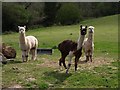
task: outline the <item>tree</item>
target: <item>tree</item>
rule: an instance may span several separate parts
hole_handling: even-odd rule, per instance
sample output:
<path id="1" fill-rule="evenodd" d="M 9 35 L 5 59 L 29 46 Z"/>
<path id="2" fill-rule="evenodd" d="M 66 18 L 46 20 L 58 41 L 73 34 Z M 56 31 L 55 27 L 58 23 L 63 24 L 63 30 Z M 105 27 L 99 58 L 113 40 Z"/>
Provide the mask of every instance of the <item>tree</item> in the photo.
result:
<path id="1" fill-rule="evenodd" d="M 63 25 L 73 24 L 77 22 L 79 22 L 80 18 L 80 14 L 78 5 L 74 3 L 64 3 L 58 11 L 57 14 L 56 18 L 57 22 Z"/>
<path id="2" fill-rule="evenodd" d="M 43 24 L 45 26 L 50 26 L 54 24 L 55 23 L 55 19 L 56 13 L 58 9 L 60 6 L 60 4 L 56 2 L 45 2 L 44 10 L 45 18 Z"/>
<path id="3" fill-rule="evenodd" d="M 2 12 L 2 20 L 3 18 L 2 23 L 2 28 L 3 32 L 8 31 L 16 31 L 17 30 L 17 26 L 20 25 L 27 25 L 28 24 L 30 19 L 30 15 L 29 12 L 27 12 L 23 6 L 13 3 L 15 4 L 13 4 L 9 3 L 11 4 L 7 3 L 3 4 L 5 3 L 3 3 Z"/>

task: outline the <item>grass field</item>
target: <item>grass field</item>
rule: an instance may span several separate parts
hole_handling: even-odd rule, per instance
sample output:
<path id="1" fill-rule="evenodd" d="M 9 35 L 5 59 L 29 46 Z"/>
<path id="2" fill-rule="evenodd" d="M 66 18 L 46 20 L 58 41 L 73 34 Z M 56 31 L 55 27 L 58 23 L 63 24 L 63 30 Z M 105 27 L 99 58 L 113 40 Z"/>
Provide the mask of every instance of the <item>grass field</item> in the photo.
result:
<path id="1" fill-rule="evenodd" d="M 36 61 L 31 61 L 24 63 L 20 62 L 22 61 L 21 56 L 21 52 L 19 48 L 19 44 L 18 39 L 19 41 L 19 35 L 18 33 L 14 33 L 5 35 L 2 35 L 2 40 L 9 45 L 13 46 L 17 51 L 17 56 L 15 61 L 14 62 L 10 62 L 6 65 L 2 65 L 2 87 L 5 88 L 9 87 L 36 88 L 88 88 L 114 88 L 118 87 L 118 73 L 117 69 L 118 65 L 117 61 L 118 57 L 118 15 L 112 15 L 114 16 L 110 16 L 94 19 L 92 19 L 81 22 L 81 24 L 86 25 L 93 25 L 95 28 L 95 34 L 94 38 L 95 46 L 94 59 L 92 63 L 88 62 L 89 63 L 82 64 L 80 63 L 78 67 L 79 67 L 77 72 L 74 72 L 74 59 L 70 69 L 70 73 L 67 76 L 63 67 L 63 71 L 58 71 L 58 60 L 60 57 L 60 52 L 56 49 L 54 49 L 54 51 L 53 55 L 38 55 L 38 60 Z M 66 39 L 71 39 L 75 41 L 78 39 L 79 33 L 79 28 L 80 24 L 76 25 L 62 26 L 55 26 L 51 27 L 41 28 L 30 30 L 26 32 L 26 35 L 32 35 L 36 36 L 39 41 L 39 48 L 51 48 L 58 45 L 60 42 Z M 82 58 L 83 60 L 84 58 L 84 54 Z M 18 69 L 13 69 L 13 68 L 17 68 Z"/>

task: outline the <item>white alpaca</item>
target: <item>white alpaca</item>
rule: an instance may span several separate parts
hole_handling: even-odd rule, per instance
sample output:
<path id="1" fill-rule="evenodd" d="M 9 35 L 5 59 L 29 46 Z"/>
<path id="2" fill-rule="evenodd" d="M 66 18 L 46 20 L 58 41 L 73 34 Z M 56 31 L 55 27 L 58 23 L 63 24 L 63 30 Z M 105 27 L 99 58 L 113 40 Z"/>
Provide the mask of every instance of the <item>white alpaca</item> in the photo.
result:
<path id="1" fill-rule="evenodd" d="M 25 30 L 26 26 L 22 27 L 18 26 L 20 35 L 19 37 L 20 47 L 22 51 L 22 59 L 24 63 L 25 59 L 27 62 L 28 58 L 28 57 L 29 52 L 32 56 L 32 58 L 30 59 L 35 60 L 36 60 L 37 56 L 37 53 L 38 41 L 34 36 L 26 36 L 25 34 Z"/>
<path id="2" fill-rule="evenodd" d="M 88 38 L 85 39 L 83 45 L 83 49 L 85 53 L 86 59 L 86 61 L 89 61 L 89 57 L 92 63 L 93 52 L 94 50 L 94 27 L 93 26 L 89 26 L 88 29 L 89 29 L 88 32 Z"/>

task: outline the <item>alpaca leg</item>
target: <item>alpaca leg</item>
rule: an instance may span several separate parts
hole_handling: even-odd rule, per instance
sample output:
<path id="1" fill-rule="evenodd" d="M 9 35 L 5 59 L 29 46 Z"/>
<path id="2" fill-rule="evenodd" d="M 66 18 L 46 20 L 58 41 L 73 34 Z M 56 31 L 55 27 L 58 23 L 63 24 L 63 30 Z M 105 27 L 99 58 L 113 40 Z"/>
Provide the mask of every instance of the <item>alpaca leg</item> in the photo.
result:
<path id="1" fill-rule="evenodd" d="M 73 55 L 74 52 L 72 51 L 70 51 L 68 56 L 69 60 L 68 65 L 66 72 L 67 74 L 69 70 L 71 65 L 71 62 Z"/>
<path id="2" fill-rule="evenodd" d="M 92 58 L 90 57 L 91 55 L 91 51 L 89 51 L 88 54 L 88 61 Z"/>
<path id="3" fill-rule="evenodd" d="M 67 68 L 65 62 L 65 58 L 63 61 L 63 65 L 66 70 Z"/>
<path id="4" fill-rule="evenodd" d="M 63 60 L 62 56 L 59 60 L 59 70 L 62 70 L 62 66 Z"/>
<path id="5" fill-rule="evenodd" d="M 67 69 L 65 62 L 65 59 L 68 54 L 66 53 L 67 54 L 63 53 L 65 54 L 61 54 L 61 58 L 59 60 L 59 67 L 61 68 L 63 62 L 63 64 L 64 68 Z"/>
<path id="6" fill-rule="evenodd" d="M 70 69 L 72 57 L 69 57 L 69 61 L 68 66 L 66 72 L 67 74 L 69 70 Z"/>
<path id="7" fill-rule="evenodd" d="M 37 60 L 37 49 L 35 49 L 34 53 L 35 51 L 35 56 L 34 60 Z"/>
<path id="8" fill-rule="evenodd" d="M 29 51 L 24 52 L 27 53 L 25 55 L 26 61 L 27 63 L 28 59 L 28 53 Z"/>
<path id="9" fill-rule="evenodd" d="M 62 62 L 64 67 L 66 70 L 67 68 L 65 62 L 65 58 L 67 57 L 61 57 L 59 60 L 59 66 L 61 70 Z"/>
<path id="10" fill-rule="evenodd" d="M 92 61 L 92 51 L 89 56 L 90 58 L 91 63 Z"/>
<path id="11" fill-rule="evenodd" d="M 62 56 L 59 60 L 59 66 L 62 66 Z"/>
<path id="12" fill-rule="evenodd" d="M 92 50 L 90 54 L 90 59 L 92 63 L 92 60 L 94 48 L 92 48 Z"/>
<path id="13" fill-rule="evenodd" d="M 32 60 L 37 60 L 37 49 L 34 49 L 34 59 Z"/>
<path id="14" fill-rule="evenodd" d="M 77 59 L 75 62 L 75 71 L 77 71 L 77 67 L 78 61 Z"/>
<path id="15" fill-rule="evenodd" d="M 25 57 L 26 56 L 22 55 L 22 61 L 24 62 Z"/>
<path id="16" fill-rule="evenodd" d="M 90 61 L 89 60 L 89 56 L 87 54 L 86 58 L 86 62 Z"/>
<path id="17" fill-rule="evenodd" d="M 92 63 L 92 55 L 90 55 L 90 60 Z"/>
<path id="18" fill-rule="evenodd" d="M 77 71 L 77 65 L 79 58 L 75 58 L 75 71 Z"/>
<path id="19" fill-rule="evenodd" d="M 25 61 L 25 51 L 22 51 L 22 59 L 24 63 Z"/>
<path id="20" fill-rule="evenodd" d="M 79 53 L 79 54 L 75 56 L 75 71 L 77 71 L 77 66 L 80 56 L 81 58 L 82 53 Z"/>
<path id="21" fill-rule="evenodd" d="M 62 58 L 60 58 L 59 61 L 59 70 L 61 70 L 62 60 Z"/>
<path id="22" fill-rule="evenodd" d="M 64 54 L 66 55 L 63 55 L 62 60 L 63 65 L 65 69 L 67 69 L 65 61 L 65 59 L 68 54 Z"/>
<path id="23" fill-rule="evenodd" d="M 35 43 L 35 47 L 33 55 L 34 56 L 33 60 L 37 60 L 37 52 L 38 44 L 38 40 L 36 38 Z"/>
<path id="24" fill-rule="evenodd" d="M 26 63 L 28 60 L 28 55 L 24 56 L 26 57 Z"/>
<path id="25" fill-rule="evenodd" d="M 87 50 L 85 53 L 86 58 L 86 62 L 89 61 L 89 56 Z"/>
<path id="26" fill-rule="evenodd" d="M 33 60 L 33 49 L 31 49 L 30 52 L 31 56 L 31 60 Z"/>
<path id="27" fill-rule="evenodd" d="M 32 53 L 32 58 L 30 59 L 35 60 L 36 60 L 37 54 L 36 49 L 32 49 L 31 52 L 32 52 L 31 55 Z"/>

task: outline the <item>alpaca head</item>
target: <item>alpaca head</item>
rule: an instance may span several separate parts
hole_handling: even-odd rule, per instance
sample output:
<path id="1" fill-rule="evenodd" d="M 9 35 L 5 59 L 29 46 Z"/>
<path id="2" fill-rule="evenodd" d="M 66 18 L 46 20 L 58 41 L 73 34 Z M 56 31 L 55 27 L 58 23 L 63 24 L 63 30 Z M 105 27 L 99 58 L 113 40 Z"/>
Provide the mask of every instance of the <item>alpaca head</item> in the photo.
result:
<path id="1" fill-rule="evenodd" d="M 23 27 L 19 26 L 18 25 L 19 33 L 25 33 L 26 26 Z"/>
<path id="2" fill-rule="evenodd" d="M 81 35 L 86 35 L 87 31 L 87 26 L 83 26 L 81 25 L 80 27 Z"/>
<path id="3" fill-rule="evenodd" d="M 89 26 L 88 29 L 89 29 L 89 33 L 94 33 L 94 27 L 93 26 Z"/>

